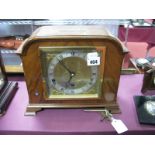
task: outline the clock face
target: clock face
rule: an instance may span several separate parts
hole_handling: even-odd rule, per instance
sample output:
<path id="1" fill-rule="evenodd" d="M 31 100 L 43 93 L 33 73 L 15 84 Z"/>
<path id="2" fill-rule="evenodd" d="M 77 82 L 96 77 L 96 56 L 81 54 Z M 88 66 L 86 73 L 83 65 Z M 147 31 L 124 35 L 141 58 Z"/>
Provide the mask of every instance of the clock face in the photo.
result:
<path id="1" fill-rule="evenodd" d="M 59 48 L 42 47 L 41 49 L 40 47 L 41 59 L 42 70 L 43 78 L 43 82 L 45 85 L 45 90 L 47 98 L 81 98 L 99 98 L 102 90 L 101 91 L 102 84 L 101 75 L 103 75 L 100 71 L 100 58 L 103 56 L 101 52 L 97 51 L 93 48 Z"/>

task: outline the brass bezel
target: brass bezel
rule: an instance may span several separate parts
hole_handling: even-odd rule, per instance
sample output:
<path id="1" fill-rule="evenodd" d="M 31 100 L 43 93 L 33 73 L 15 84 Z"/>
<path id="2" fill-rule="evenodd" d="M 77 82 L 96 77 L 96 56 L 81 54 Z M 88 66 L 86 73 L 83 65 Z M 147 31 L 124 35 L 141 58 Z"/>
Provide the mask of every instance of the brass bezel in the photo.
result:
<path id="1" fill-rule="evenodd" d="M 39 54 L 41 65 L 41 73 L 43 78 L 42 81 L 44 92 L 44 98 L 47 100 L 56 100 L 54 99 L 65 100 L 69 99 L 78 100 L 86 100 L 84 99 L 88 100 L 89 99 L 94 100 L 99 99 L 103 99 L 102 92 L 103 83 L 104 71 L 105 57 L 106 51 L 106 47 L 104 46 L 51 46 L 53 47 L 47 46 L 43 46 L 39 47 Z M 100 84 L 101 82 L 100 87 L 100 92 L 99 92 L 97 96 L 97 94 L 93 95 L 88 95 L 88 93 L 86 98 L 86 95 L 82 97 L 82 96 L 78 94 L 79 95 L 68 95 L 65 97 L 60 97 L 60 95 L 57 96 L 59 97 L 49 97 L 47 90 L 47 84 L 45 79 L 44 76 L 47 73 L 44 73 L 43 68 L 48 65 L 47 62 L 42 63 L 42 52 L 51 52 L 51 49 L 55 51 L 53 52 L 57 52 L 54 50 L 57 49 L 59 51 L 63 49 L 65 50 L 68 49 L 83 49 L 100 50 L 102 53 L 101 57 L 102 56 L 101 60 L 104 60 L 104 62 L 101 61 L 101 63 L 99 67 L 99 71 L 97 71 L 101 73 L 99 74 Z M 43 65 L 45 66 L 42 66 Z"/>

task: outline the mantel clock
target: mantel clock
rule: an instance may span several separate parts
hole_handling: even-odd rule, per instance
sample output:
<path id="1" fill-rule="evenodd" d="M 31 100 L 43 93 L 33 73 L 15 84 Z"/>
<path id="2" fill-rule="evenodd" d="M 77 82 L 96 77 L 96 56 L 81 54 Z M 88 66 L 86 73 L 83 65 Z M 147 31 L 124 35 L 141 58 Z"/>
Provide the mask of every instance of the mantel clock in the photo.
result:
<path id="1" fill-rule="evenodd" d="M 116 113 L 120 111 L 116 100 L 121 68 L 122 62 L 126 51 L 119 40 L 113 36 L 101 26 L 45 26 L 36 30 L 21 46 L 18 51 L 22 59 L 24 72 L 29 96 L 29 104 L 27 107 L 26 114 L 34 114 L 43 108 L 106 108 L 113 113 Z"/>
<path id="2" fill-rule="evenodd" d="M 8 107 L 10 102 L 14 95 L 17 89 L 17 87 L 18 87 L 16 82 L 14 82 L 8 81 L 4 66 L 2 59 L 1 52 L 0 53 L 0 116 L 5 114 L 6 111 Z"/>

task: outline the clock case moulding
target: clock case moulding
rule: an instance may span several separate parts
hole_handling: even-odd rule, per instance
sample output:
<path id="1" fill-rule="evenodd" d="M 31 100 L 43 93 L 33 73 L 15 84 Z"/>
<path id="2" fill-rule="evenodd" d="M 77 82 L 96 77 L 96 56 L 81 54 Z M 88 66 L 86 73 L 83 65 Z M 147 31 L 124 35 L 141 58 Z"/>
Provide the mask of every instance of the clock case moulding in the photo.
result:
<path id="1" fill-rule="evenodd" d="M 112 36 L 103 26 L 88 26 L 44 26 L 39 28 L 35 30 L 31 36 L 25 40 L 19 48 L 17 52 L 21 57 L 23 64 L 23 68 L 26 82 L 29 96 L 29 103 L 26 110 L 26 115 L 34 115 L 38 111 L 45 108 L 85 108 L 90 109 L 107 108 L 110 112 L 115 113 L 119 113 L 120 111 L 119 105 L 117 102 L 117 94 L 119 83 L 123 59 L 125 55 L 128 51 L 120 41 L 117 37 Z M 102 99 L 93 100 L 89 98 L 83 99 L 67 99 L 63 100 L 55 99 L 45 99 L 44 95 L 44 91 L 42 78 L 41 65 L 39 54 L 39 47 L 56 47 L 74 46 L 83 47 L 83 46 L 100 47 L 105 47 L 105 62 L 103 70 L 104 70 L 103 80 L 102 87 Z M 37 89 L 37 95 L 35 95 Z"/>

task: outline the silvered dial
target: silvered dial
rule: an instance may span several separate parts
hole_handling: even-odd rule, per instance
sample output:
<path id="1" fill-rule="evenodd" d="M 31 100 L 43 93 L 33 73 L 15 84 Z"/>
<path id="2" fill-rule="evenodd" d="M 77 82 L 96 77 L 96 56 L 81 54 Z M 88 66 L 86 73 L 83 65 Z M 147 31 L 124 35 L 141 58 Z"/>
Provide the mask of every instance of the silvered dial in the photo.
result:
<path id="1" fill-rule="evenodd" d="M 86 92 L 93 87 L 97 80 L 97 66 L 87 66 L 87 53 L 85 53 L 79 52 L 75 50 L 71 50 L 56 55 L 49 63 L 48 70 L 48 79 L 49 87 L 51 88 L 55 88 L 56 90 L 65 94 L 81 94 L 85 92 Z"/>

